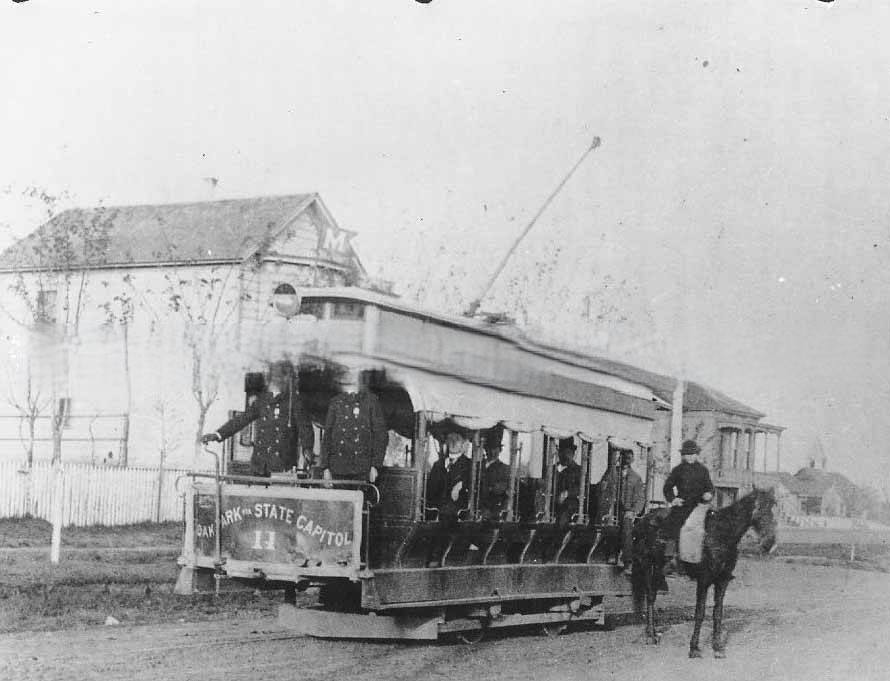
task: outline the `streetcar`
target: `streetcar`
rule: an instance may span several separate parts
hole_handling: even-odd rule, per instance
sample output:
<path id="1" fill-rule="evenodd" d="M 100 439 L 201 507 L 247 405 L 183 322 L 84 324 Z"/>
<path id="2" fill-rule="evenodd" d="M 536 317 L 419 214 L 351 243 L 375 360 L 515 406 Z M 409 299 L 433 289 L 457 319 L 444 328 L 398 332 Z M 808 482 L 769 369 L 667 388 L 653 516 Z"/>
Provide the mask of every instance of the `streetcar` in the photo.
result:
<path id="1" fill-rule="evenodd" d="M 573 622 L 605 623 L 606 603 L 631 594 L 631 586 L 618 563 L 620 519 L 605 499 L 618 499 L 618 490 L 603 489 L 600 480 L 622 450 L 632 450 L 651 499 L 653 425 L 658 410 L 669 408 L 646 386 L 608 373 L 591 357 L 531 341 L 504 320 L 452 317 L 418 309 L 390 296 L 355 288 L 303 289 L 296 312 L 265 333 L 266 356 L 286 359 L 293 365 L 300 397 L 317 433 L 314 453 L 294 469 L 260 477 L 245 473 L 251 447 L 249 429 L 227 440 L 215 473 L 192 473 L 186 489 L 186 526 L 177 593 L 186 593 L 233 584 L 286 590 L 278 621 L 293 631 L 318 637 L 433 640 L 446 635 L 474 642 L 490 629 L 534 624 L 547 634 L 559 633 Z M 325 479 L 316 468 L 327 412 L 347 372 L 379 402 L 388 436 L 385 457 L 375 479 Z M 457 509 L 447 512 L 430 488 L 437 464 L 457 442 L 463 442 L 470 472 Z M 508 476 L 500 506 L 492 514 L 483 495 L 486 444 L 495 439 Z M 580 479 L 568 515 L 557 486 L 566 466 L 559 449 L 569 452 Z M 292 595 L 310 589 L 319 591 L 316 606 L 295 607 Z M 260 371 L 245 376 L 246 404 L 262 383 Z"/>

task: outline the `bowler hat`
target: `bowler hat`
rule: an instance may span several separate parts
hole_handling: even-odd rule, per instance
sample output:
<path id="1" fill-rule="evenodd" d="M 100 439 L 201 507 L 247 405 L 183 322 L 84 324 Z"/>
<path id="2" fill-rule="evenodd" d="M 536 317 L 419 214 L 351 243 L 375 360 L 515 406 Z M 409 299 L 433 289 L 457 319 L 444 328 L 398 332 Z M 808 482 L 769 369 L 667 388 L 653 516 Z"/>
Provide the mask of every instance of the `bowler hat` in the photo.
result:
<path id="1" fill-rule="evenodd" d="M 569 449 L 574 450 L 577 448 L 573 437 L 566 438 L 559 438 L 559 450 Z"/>
<path id="2" fill-rule="evenodd" d="M 696 442 L 692 440 L 687 440 L 682 443 L 680 454 L 683 455 L 696 455 L 700 453 L 700 449 Z"/>

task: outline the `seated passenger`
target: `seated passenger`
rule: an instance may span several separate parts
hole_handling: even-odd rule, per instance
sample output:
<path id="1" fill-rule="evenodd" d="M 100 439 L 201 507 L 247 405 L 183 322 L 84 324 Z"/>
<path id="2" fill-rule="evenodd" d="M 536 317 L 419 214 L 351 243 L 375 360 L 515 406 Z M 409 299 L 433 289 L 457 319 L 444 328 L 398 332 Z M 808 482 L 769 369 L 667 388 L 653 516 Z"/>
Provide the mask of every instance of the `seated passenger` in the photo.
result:
<path id="1" fill-rule="evenodd" d="M 440 509 L 444 501 L 445 493 L 447 482 L 447 469 L 446 462 L 448 458 L 446 448 L 443 444 L 438 451 L 438 458 L 431 467 L 427 477 L 426 488 L 426 507 Z"/>
<path id="2" fill-rule="evenodd" d="M 561 527 L 569 524 L 574 516 L 579 513 L 579 497 L 581 481 L 581 468 L 574 460 L 576 446 L 573 438 L 560 438 L 558 453 L 559 461 L 556 468 L 556 478 L 554 487 L 556 502 L 555 509 L 556 521 Z"/>
<path id="3" fill-rule="evenodd" d="M 510 467 L 499 459 L 502 448 L 503 428 L 495 428 L 488 432 L 484 443 L 485 459 L 481 472 L 479 506 L 482 520 L 495 521 L 499 520 L 507 505 L 507 496 L 510 480 Z"/>
<path id="4" fill-rule="evenodd" d="M 444 519 L 456 520 L 459 512 L 469 507 L 469 500 L 472 464 L 470 459 L 467 455 L 470 443 L 464 436 L 458 433 L 449 433 L 446 439 L 448 451 L 448 458 L 446 462 L 446 472 L 444 498 L 440 506 L 440 514 Z"/>
<path id="5" fill-rule="evenodd" d="M 610 516 L 615 513 L 621 536 L 621 559 L 626 569 L 629 569 L 632 559 L 632 531 L 634 518 L 642 512 L 645 504 L 645 494 L 642 479 L 631 467 L 634 456 L 633 450 L 625 449 L 619 451 L 619 459 L 618 466 L 610 466 L 604 474 L 600 482 L 600 501 L 597 521 L 601 522 L 603 517 Z"/>

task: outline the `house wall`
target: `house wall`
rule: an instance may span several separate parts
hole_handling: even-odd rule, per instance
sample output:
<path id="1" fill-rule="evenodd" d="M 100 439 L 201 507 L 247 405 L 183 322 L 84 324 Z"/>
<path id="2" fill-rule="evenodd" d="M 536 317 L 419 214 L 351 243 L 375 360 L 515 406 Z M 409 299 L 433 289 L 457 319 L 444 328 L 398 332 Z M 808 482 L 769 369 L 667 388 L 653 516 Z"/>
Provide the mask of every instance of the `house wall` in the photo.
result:
<path id="1" fill-rule="evenodd" d="M 846 516 L 846 508 L 842 497 L 835 487 L 829 487 L 822 495 L 820 507 L 820 515 L 826 516 L 839 517 Z"/>
<path id="2" fill-rule="evenodd" d="M 274 347 L 262 344 L 263 330 L 280 318 L 271 306 L 272 291 L 284 280 L 298 286 L 346 283 L 351 273 L 282 261 L 233 265 L 98 269 L 89 272 L 64 294 L 65 282 L 58 279 L 37 282 L 35 277 L 0 276 L 0 323 L 5 333 L 0 338 L 0 363 L 6 390 L 0 397 L 0 460 L 23 459 L 28 428 L 13 403 L 24 404 L 29 384 L 41 407 L 36 422 L 35 459 L 52 457 L 50 418 L 54 399 L 70 397 L 71 412 L 63 432 L 62 458 L 71 462 L 120 461 L 124 414 L 129 413 L 129 465 L 156 466 L 164 455 L 164 465 L 175 467 L 210 467 L 213 461 L 199 453 L 194 443 L 199 430 L 199 407 L 194 395 L 195 387 L 216 396 L 200 431 L 213 430 L 226 419 L 229 410 L 243 408 L 243 376 L 245 371 L 263 369 Z M 27 324 L 30 312 L 21 296 L 9 288 L 20 281 L 30 289 L 60 290 L 56 303 L 56 324 L 37 330 Z M 132 317 L 125 328 L 110 317 L 120 312 L 122 301 L 132 301 Z M 127 357 L 133 406 L 127 408 Z M 71 309 L 78 306 L 77 324 Z"/>

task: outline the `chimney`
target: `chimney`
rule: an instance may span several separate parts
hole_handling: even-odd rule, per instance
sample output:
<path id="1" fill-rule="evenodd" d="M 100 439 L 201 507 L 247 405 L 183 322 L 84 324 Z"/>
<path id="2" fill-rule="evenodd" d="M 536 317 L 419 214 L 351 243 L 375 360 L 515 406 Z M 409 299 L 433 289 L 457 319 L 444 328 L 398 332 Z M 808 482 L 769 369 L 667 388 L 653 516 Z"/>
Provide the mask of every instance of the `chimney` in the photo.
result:
<path id="1" fill-rule="evenodd" d="M 823 456 L 821 460 L 821 467 L 823 471 L 827 470 L 827 456 Z"/>
<path id="2" fill-rule="evenodd" d="M 815 469 L 816 465 L 816 459 L 813 457 L 811 457 L 809 461 L 809 466 L 811 469 Z"/>

